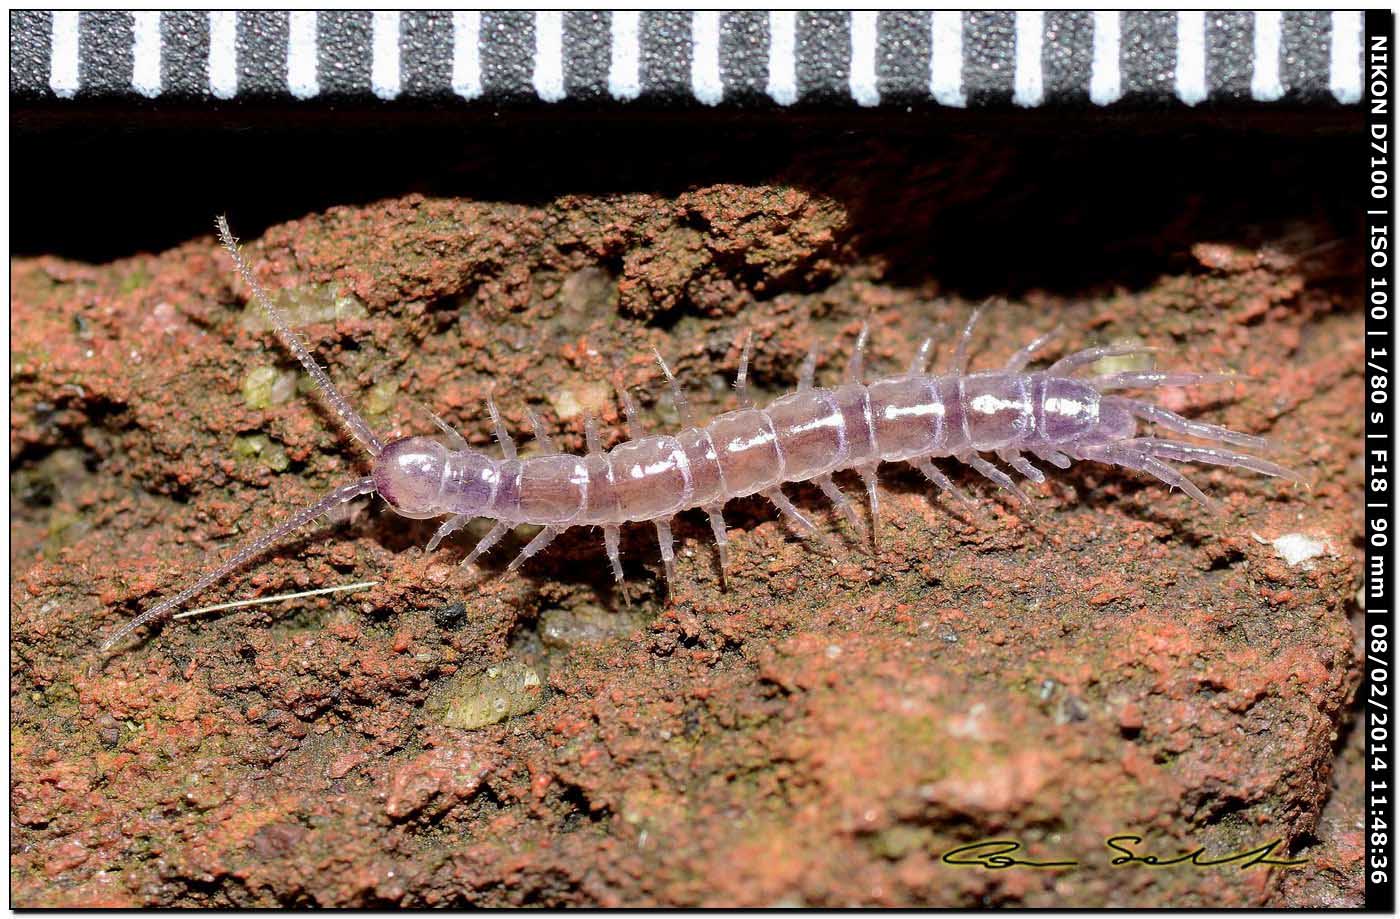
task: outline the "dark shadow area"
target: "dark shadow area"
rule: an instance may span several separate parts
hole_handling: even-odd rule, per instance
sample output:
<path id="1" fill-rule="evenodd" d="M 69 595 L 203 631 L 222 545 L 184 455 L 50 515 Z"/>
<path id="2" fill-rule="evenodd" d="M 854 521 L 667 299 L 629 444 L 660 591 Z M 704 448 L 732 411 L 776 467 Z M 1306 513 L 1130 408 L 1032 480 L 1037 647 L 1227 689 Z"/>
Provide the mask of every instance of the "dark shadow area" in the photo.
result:
<path id="1" fill-rule="evenodd" d="M 50 254 L 94 263 L 159 250 L 211 232 L 213 215 L 226 212 L 245 237 L 254 238 L 270 225 L 337 205 L 353 205 L 408 193 L 541 203 L 563 194 L 674 193 L 714 183 L 790 183 L 841 201 L 852 218 L 845 241 L 857 255 L 881 260 L 892 283 L 915 284 L 935 278 L 942 289 L 971 297 L 1015 294 L 1031 287 L 1060 293 L 1089 292 L 1111 285 L 1134 286 L 1178 265 L 1190 245 L 1203 239 L 1244 244 L 1279 236 L 1299 214 L 1320 215 L 1338 239 L 1352 236 L 1347 172 L 1360 114 L 1332 111 L 1245 116 L 1216 111 L 1164 117 L 1067 112 L 802 118 L 756 113 L 699 118 L 657 113 L 630 120 L 588 113 L 503 113 L 485 120 L 448 112 L 403 113 L 371 122 L 334 112 L 240 114 L 237 125 L 204 113 L 143 115 L 138 127 L 112 112 L 62 119 L 33 111 L 17 114 L 12 130 L 13 255 Z"/>

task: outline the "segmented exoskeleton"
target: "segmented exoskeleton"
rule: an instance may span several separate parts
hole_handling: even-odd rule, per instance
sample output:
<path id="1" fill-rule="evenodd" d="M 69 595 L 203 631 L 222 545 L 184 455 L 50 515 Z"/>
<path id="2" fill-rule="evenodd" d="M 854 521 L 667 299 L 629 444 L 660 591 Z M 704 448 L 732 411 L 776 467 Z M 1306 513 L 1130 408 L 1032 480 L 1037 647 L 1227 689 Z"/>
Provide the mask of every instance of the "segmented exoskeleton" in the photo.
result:
<path id="1" fill-rule="evenodd" d="M 925 341 L 905 374 L 863 383 L 863 328 L 841 386 L 814 387 L 815 351 L 802 363 L 797 390 L 758 409 L 747 388 L 748 342 L 743 347 L 736 382 L 739 409 L 696 425 L 684 394 L 658 352 L 657 357 L 683 426 L 676 434 L 644 434 L 629 396 L 622 392 L 631 439 L 604 452 L 593 418 L 586 421 L 586 454 L 559 453 L 537 417 L 529 416 L 543 453 L 521 460 L 492 400 L 487 403 L 503 455 L 497 459 L 472 449 L 450 425 L 433 415 L 449 444 L 415 435 L 384 444 L 340 394 L 257 282 L 222 217 L 217 229 L 240 274 L 290 350 L 297 356 L 348 430 L 373 458 L 372 474 L 341 487 L 245 545 L 221 565 L 121 627 L 101 645 L 104 652 L 141 625 L 165 619 L 195 595 L 287 534 L 355 496 L 377 493 L 399 514 L 413 518 L 446 517 L 426 548 L 431 552 L 447 536 L 477 516 L 496 521 L 462 563 L 471 564 L 520 523 L 543 527 L 507 567 L 513 571 L 571 526 L 600 526 L 613 574 L 621 586 L 620 526 L 628 522 L 652 522 L 669 584 L 675 579 L 671 518 L 680 511 L 699 507 L 707 513 L 718 545 L 721 573 L 727 569 L 727 536 L 721 508 L 732 499 L 760 493 L 803 535 L 820 538 L 818 528 L 783 495 L 782 484 L 812 480 L 858 530 L 864 529 L 859 513 L 831 478 L 836 471 L 855 470 L 864 481 L 870 505 L 872 541 L 879 531 L 876 469 L 883 462 L 908 462 L 960 502 L 971 503 L 931 461 L 952 456 L 1025 500 L 1012 478 L 983 455 L 990 454 L 1035 483 L 1045 477 L 1026 455 L 1063 468 L 1080 459 L 1145 471 L 1208 506 L 1215 504 L 1169 462 L 1179 461 L 1239 467 L 1266 475 L 1297 478 L 1290 470 L 1247 453 L 1167 438 L 1136 435 L 1140 421 L 1210 442 L 1255 449 L 1268 447 L 1265 439 L 1182 417 L 1150 402 L 1109 392 L 1230 380 L 1231 375 L 1131 370 L 1081 379 L 1070 375 L 1103 359 L 1152 349 L 1113 345 L 1085 349 L 1036 372 L 1024 369 L 1052 335 L 1036 338 L 996 371 L 967 373 L 969 342 L 979 312 L 974 312 L 958 338 L 950 366 L 940 375 L 926 372 L 932 341 Z"/>

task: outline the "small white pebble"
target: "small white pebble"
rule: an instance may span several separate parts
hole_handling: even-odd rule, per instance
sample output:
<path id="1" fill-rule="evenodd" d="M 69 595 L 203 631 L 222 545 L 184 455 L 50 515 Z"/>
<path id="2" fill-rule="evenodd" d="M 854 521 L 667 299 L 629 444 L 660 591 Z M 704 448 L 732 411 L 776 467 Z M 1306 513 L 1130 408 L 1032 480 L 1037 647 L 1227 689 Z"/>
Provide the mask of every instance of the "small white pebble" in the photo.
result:
<path id="1" fill-rule="evenodd" d="M 1309 560 L 1330 552 L 1330 546 L 1325 542 L 1303 533 L 1289 533 L 1274 539 L 1271 544 L 1284 560 L 1289 567 L 1294 567 Z"/>

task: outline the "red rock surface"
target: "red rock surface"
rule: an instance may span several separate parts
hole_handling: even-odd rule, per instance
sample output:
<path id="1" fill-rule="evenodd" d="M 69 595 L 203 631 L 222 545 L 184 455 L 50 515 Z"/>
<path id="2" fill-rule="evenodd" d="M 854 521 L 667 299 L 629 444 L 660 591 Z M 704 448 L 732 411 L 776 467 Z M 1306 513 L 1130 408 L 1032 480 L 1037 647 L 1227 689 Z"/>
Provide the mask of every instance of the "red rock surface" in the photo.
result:
<path id="1" fill-rule="evenodd" d="M 213 238 L 96 267 L 45 257 L 15 261 L 12 308 L 12 895 L 15 906 L 492 905 L 1343 905 L 1360 901 L 1358 814 L 1333 783 L 1359 783 L 1354 747 L 1332 768 L 1359 671 L 1348 616 L 1359 580 L 1361 343 L 1353 249 L 1306 209 L 1247 244 L 1172 228 L 1173 260 L 1146 280 L 1085 290 L 1016 289 L 982 324 L 977 361 L 989 366 L 1059 321 L 1069 346 L 1128 337 L 1164 348 L 1163 366 L 1241 371 L 1261 382 L 1163 393 L 1172 408 L 1276 439 L 1312 490 L 1215 469 L 1193 475 L 1228 507 L 1220 518 L 1132 473 L 1080 466 L 1037 488 L 1032 516 L 945 464 L 984 499 L 981 520 L 963 516 L 909 471 L 886 467 L 881 551 L 870 556 L 808 487 L 790 490 L 838 539 L 837 558 L 810 552 L 756 499 L 731 504 L 733 570 L 723 591 L 704 518 L 678 520 L 680 592 L 666 600 L 649 528 L 629 529 L 623 546 L 635 607 L 613 594 L 598 534 L 572 532 L 515 577 L 498 576 L 514 537 L 477 582 L 458 567 L 471 535 L 424 556 L 431 524 L 399 520 L 374 501 L 276 551 L 199 599 L 205 603 L 376 578 L 373 590 L 173 623 L 93 667 L 96 643 L 232 542 L 365 470 L 364 460 L 307 395 L 254 408 L 242 388 L 256 368 L 296 366 L 255 319 Z M 246 248 L 264 282 L 299 302 L 359 301 L 302 329 L 333 378 L 381 431 L 430 431 L 416 399 L 488 445 L 479 405 L 491 386 L 515 431 L 532 405 L 566 449 L 582 449 L 582 406 L 599 405 L 619 438 L 611 382 L 643 387 L 648 424 L 674 423 L 649 352 L 661 348 L 704 413 L 727 409 L 742 331 L 756 334 L 755 383 L 768 396 L 790 388 L 807 347 L 823 343 L 822 379 L 835 380 L 863 317 L 872 316 L 872 372 L 901 368 L 924 335 L 958 324 L 977 298 L 911 275 L 870 240 L 892 231 L 844 198 L 791 186 L 715 185 L 675 195 L 568 196 L 531 206 L 412 196 L 275 225 Z M 431 701 L 452 679 L 516 657 L 546 676 L 535 711 L 471 732 L 444 727 Z M 1130 832 L 1146 838 L 1138 852 L 1241 852 L 1277 839 L 1302 868 L 1155 869 L 1111 865 L 1105 838 Z M 939 854 L 990 837 L 1022 840 L 1026 858 L 1079 861 L 1075 869 L 950 867 Z M 1290 567 L 1272 542 L 1298 532 L 1325 544 L 1323 554 Z"/>

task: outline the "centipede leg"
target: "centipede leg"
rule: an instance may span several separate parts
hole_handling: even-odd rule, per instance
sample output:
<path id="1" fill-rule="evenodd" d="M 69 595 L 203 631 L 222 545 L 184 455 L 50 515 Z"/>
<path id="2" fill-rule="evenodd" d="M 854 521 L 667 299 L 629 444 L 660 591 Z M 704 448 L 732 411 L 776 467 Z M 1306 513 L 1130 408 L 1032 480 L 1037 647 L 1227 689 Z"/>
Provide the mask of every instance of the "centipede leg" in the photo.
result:
<path id="1" fill-rule="evenodd" d="M 909 377 L 921 375 L 926 372 L 929 358 L 933 345 L 933 338 L 929 337 L 924 339 L 911 362 L 908 373 Z"/>
<path id="2" fill-rule="evenodd" d="M 1046 478 L 1044 473 L 1023 457 L 1018 451 L 1010 450 L 1002 450 L 997 453 L 998 457 L 1029 480 L 1039 484 L 1045 483 Z"/>
<path id="3" fill-rule="evenodd" d="M 798 392 L 812 389 L 815 379 L 815 370 L 818 357 L 818 345 L 815 341 L 810 348 L 800 367 L 797 388 Z"/>
<path id="4" fill-rule="evenodd" d="M 754 404 L 748 388 L 748 367 L 751 355 L 752 341 L 752 333 L 748 333 L 745 337 L 741 352 L 735 383 L 735 388 L 739 406 L 743 408 L 752 408 Z"/>
<path id="5" fill-rule="evenodd" d="M 432 553 L 447 536 L 459 529 L 472 519 L 469 515 L 456 515 L 442 523 L 425 548 L 425 553 Z"/>
<path id="6" fill-rule="evenodd" d="M 1046 374 L 1062 376 L 1081 366 L 1093 363 L 1104 358 L 1144 354 L 1156 352 L 1160 348 L 1130 344 L 1101 346 L 1085 349 L 1067 356 L 1054 363 L 1046 370 Z"/>
<path id="7" fill-rule="evenodd" d="M 1202 372 L 1123 371 L 1090 378 L 1084 381 L 1101 392 L 1117 389 L 1144 389 L 1166 387 L 1183 387 L 1211 383 L 1238 382 L 1251 382 L 1250 378 L 1239 374 Z"/>
<path id="8" fill-rule="evenodd" d="M 674 555 L 674 539 L 668 521 L 656 520 L 654 524 L 657 533 L 659 546 L 666 578 L 668 593 L 671 597 L 675 597 L 676 577 Z"/>
<path id="9" fill-rule="evenodd" d="M 510 527 L 505 522 L 497 521 L 493 527 L 476 545 L 460 565 L 464 568 L 473 564 L 477 559 L 488 551 L 509 531 Z"/>
<path id="10" fill-rule="evenodd" d="M 637 409 L 629 391 L 624 386 L 618 390 L 624 409 L 625 419 L 630 439 L 639 439 L 646 435 L 639 419 Z"/>
<path id="11" fill-rule="evenodd" d="M 589 455 L 596 455 L 602 453 L 597 418 L 590 413 L 585 415 L 584 421 L 586 450 Z"/>
<path id="12" fill-rule="evenodd" d="M 627 605 L 631 605 L 630 596 L 626 586 L 620 559 L 620 526 L 603 526 L 605 547 L 607 554 L 617 586 Z"/>
<path id="13" fill-rule="evenodd" d="M 517 456 L 516 446 L 509 432 L 503 422 L 495 404 L 493 393 L 488 393 L 486 403 L 493 426 L 504 457 L 508 460 L 514 460 Z"/>
<path id="14" fill-rule="evenodd" d="M 513 572 L 519 569 L 528 559 L 537 554 L 549 545 L 562 530 L 552 526 L 546 526 L 526 545 L 507 567 L 508 572 Z"/>
<path id="15" fill-rule="evenodd" d="M 1004 472 L 991 463 L 978 456 L 970 455 L 965 460 L 973 469 L 986 478 L 1011 492 L 1021 501 L 1029 505 L 1031 502 L 1029 496 Z"/>
<path id="16" fill-rule="evenodd" d="M 1061 469 L 1068 469 L 1072 464 L 1072 458 L 1057 450 L 1049 448 L 1034 448 L 1030 450 L 1036 457 Z"/>
<path id="17" fill-rule="evenodd" d="M 684 392 L 658 349 L 653 349 L 656 358 L 669 387 L 672 399 L 682 428 L 690 428 L 694 426 L 694 419 L 687 399 Z"/>
<path id="18" fill-rule="evenodd" d="M 863 322 L 860 328 L 845 374 L 845 382 L 850 383 L 859 383 L 863 381 L 864 359 L 864 351 L 867 343 L 869 332 L 868 323 Z"/>
<path id="19" fill-rule="evenodd" d="M 1017 352 L 1007 363 L 1003 368 L 1005 372 L 1019 373 L 1027 366 L 1036 354 L 1063 331 L 1063 326 L 1056 326 L 1054 329 L 1036 338 Z"/>
<path id="20" fill-rule="evenodd" d="M 1128 443 L 1095 448 L 1085 453 L 1085 458 L 1146 472 L 1172 487 L 1179 488 L 1202 505 L 1213 512 L 1219 513 L 1223 511 L 1223 505 L 1203 492 L 1181 472 L 1168 464 L 1147 455 Z"/>
<path id="21" fill-rule="evenodd" d="M 536 440 L 543 452 L 548 454 L 557 452 L 552 439 L 539 416 L 527 407 L 526 413 Z"/>
<path id="22" fill-rule="evenodd" d="M 722 516 L 722 505 L 713 505 L 705 508 L 715 537 L 720 567 L 722 587 L 727 588 L 728 548 L 728 539 L 726 526 Z"/>
<path id="23" fill-rule="evenodd" d="M 778 486 L 759 492 L 777 507 L 784 519 L 788 521 L 801 536 L 823 544 L 830 548 L 829 543 L 822 532 L 804 515 L 793 505 Z"/>
<path id="24" fill-rule="evenodd" d="M 864 535 L 866 528 L 853 502 L 838 487 L 830 474 L 817 477 L 815 481 L 823 493 L 843 515 L 846 519 L 857 532 Z"/>
<path id="25" fill-rule="evenodd" d="M 876 466 L 867 466 L 858 470 L 866 488 L 870 507 L 871 525 L 870 529 L 872 550 L 878 554 L 880 549 L 879 542 L 880 512 Z"/>
<path id="26" fill-rule="evenodd" d="M 967 509 L 974 512 L 978 509 L 976 502 L 954 485 L 950 479 L 927 458 L 919 460 L 912 460 L 911 464 L 937 487 L 948 494 Z"/>
<path id="27" fill-rule="evenodd" d="M 468 443 L 458 431 L 446 421 L 433 412 L 426 406 L 414 400 L 409 400 L 415 405 L 422 409 L 447 438 L 450 448 L 460 451 L 469 449 Z"/>
<path id="28" fill-rule="evenodd" d="M 975 309 L 971 314 L 960 335 L 955 347 L 950 374 L 961 375 L 965 373 L 969 354 L 971 338 L 976 325 L 986 308 L 987 304 L 983 304 Z"/>

